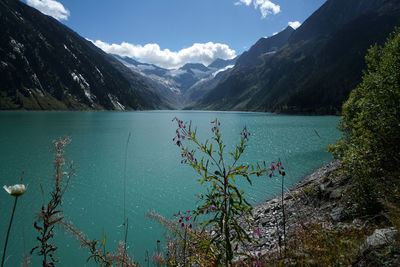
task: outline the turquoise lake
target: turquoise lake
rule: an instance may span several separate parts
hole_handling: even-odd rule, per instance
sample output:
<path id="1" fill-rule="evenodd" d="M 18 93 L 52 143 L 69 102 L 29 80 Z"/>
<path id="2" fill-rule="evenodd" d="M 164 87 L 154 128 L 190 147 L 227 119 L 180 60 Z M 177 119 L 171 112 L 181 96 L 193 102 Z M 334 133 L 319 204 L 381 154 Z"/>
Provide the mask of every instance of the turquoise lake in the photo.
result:
<path id="1" fill-rule="evenodd" d="M 107 249 L 113 250 L 123 238 L 123 214 L 124 170 L 126 143 L 130 132 L 131 136 L 128 146 L 126 176 L 126 213 L 129 220 L 128 243 L 130 252 L 143 266 L 147 249 L 151 257 L 156 248 L 156 241 L 163 238 L 164 229 L 146 217 L 147 212 L 154 211 L 168 218 L 178 211 L 193 209 L 197 201 L 195 194 L 203 192 L 204 188 L 197 181 L 198 175 L 188 166 L 181 164 L 180 149 L 171 141 L 175 135 L 176 123 L 171 120 L 176 116 L 197 126 L 199 139 L 204 140 L 211 137 L 211 121 L 217 117 L 222 123 L 221 130 L 228 153 L 240 139 L 240 132 L 245 124 L 251 134 L 248 146 L 242 158 L 242 162 L 270 162 L 280 158 L 287 173 L 285 186 L 288 190 L 303 177 L 332 159 L 331 153 L 326 152 L 326 147 L 340 137 L 340 133 L 336 128 L 340 117 L 322 116 L 286 116 L 262 113 L 171 111 L 125 112 L 0 112 L 0 172 L 1 186 L 19 183 L 19 178 L 23 169 L 24 184 L 28 184 L 28 191 L 19 199 L 7 251 L 7 260 L 5 266 L 19 266 L 25 249 L 27 253 L 37 244 L 33 223 L 35 216 L 40 210 L 43 201 L 38 176 L 44 187 L 46 201 L 52 185 L 54 156 L 52 142 L 62 136 L 70 136 L 72 140 L 66 150 L 66 158 L 73 161 L 76 168 L 76 174 L 65 194 L 62 208 L 65 218 L 92 239 L 102 239 L 103 230 L 107 239 Z M 72 237 L 57 227 L 54 239 L 58 247 L 57 256 L 60 261 L 56 266 L 96 266 L 92 263 L 85 263 L 89 253 Z M 243 183 L 242 187 L 252 204 L 257 204 L 280 193 L 279 178 L 253 177 L 253 187 Z M 12 198 L 3 189 L 0 194 L 0 242 L 2 251 L 13 202 Z M 31 258 L 32 266 L 40 266 L 40 258 L 34 254 Z"/>

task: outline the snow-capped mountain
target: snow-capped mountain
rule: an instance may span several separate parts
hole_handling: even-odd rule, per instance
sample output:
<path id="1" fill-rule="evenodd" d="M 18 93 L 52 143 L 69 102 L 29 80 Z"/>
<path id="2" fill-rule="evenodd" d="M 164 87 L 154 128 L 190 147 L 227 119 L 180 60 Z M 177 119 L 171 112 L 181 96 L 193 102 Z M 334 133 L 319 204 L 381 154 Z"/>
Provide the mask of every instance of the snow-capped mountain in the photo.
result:
<path id="1" fill-rule="evenodd" d="M 128 57 L 121 57 L 117 55 L 112 55 L 123 64 L 134 72 L 140 74 L 148 80 L 148 83 L 158 90 L 178 107 L 182 107 L 193 102 L 201 97 L 207 92 L 210 87 L 207 85 L 216 84 L 223 73 L 234 67 L 237 58 L 230 60 L 217 59 L 208 66 L 206 66 L 200 63 L 188 63 L 178 69 L 165 69 L 153 64 L 143 63 L 140 62 Z"/>

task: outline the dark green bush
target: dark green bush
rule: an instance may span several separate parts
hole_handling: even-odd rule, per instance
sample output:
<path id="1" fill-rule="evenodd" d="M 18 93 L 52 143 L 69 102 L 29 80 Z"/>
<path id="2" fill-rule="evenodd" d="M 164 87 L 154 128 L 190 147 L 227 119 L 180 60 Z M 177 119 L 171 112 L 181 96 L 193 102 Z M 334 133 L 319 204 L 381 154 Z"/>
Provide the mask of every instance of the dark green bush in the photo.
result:
<path id="1" fill-rule="evenodd" d="M 366 57 L 367 69 L 364 73 L 362 82 L 350 95 L 349 99 L 343 104 L 343 116 L 339 128 L 345 134 L 338 142 L 336 146 L 330 148 L 336 158 L 341 160 L 346 174 L 354 178 L 355 184 L 355 196 L 359 206 L 359 211 L 364 214 L 377 213 L 382 207 L 382 203 L 390 203 L 400 207 L 399 179 L 400 175 L 400 27 L 390 35 L 383 47 L 375 45 L 370 48 Z"/>

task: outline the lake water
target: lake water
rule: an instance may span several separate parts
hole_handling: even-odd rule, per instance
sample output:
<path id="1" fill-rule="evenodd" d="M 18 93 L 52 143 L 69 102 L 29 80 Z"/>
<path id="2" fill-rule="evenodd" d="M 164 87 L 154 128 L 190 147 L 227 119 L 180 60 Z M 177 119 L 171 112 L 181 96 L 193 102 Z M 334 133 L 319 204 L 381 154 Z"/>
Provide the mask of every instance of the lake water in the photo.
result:
<path id="1" fill-rule="evenodd" d="M 197 182 L 198 175 L 188 166 L 182 165 L 179 148 L 173 144 L 172 139 L 175 135 L 176 124 L 171 121 L 176 116 L 185 121 L 192 121 L 198 128 L 199 139 L 203 140 L 211 136 L 211 121 L 217 117 L 221 120 L 223 139 L 229 151 L 240 139 L 240 132 L 245 124 L 251 134 L 248 146 L 243 157 L 243 162 L 272 161 L 280 158 L 287 172 L 285 187 L 289 188 L 310 172 L 331 160 L 331 155 L 326 152 L 327 145 L 332 143 L 341 135 L 336 128 L 339 117 L 329 117 L 284 116 L 262 113 L 166 111 L 132 112 L 10 112 L 0 112 L 0 172 L 1 186 L 18 183 L 21 171 L 24 170 L 24 183 L 28 185 L 28 190 L 19 200 L 7 250 L 7 266 L 19 266 L 24 250 L 28 252 L 36 245 L 33 219 L 40 210 L 42 199 L 38 176 L 42 182 L 46 193 L 44 198 L 49 199 L 47 195 L 52 184 L 53 164 L 53 153 L 52 142 L 61 136 L 70 136 L 72 141 L 66 150 L 67 160 L 73 160 L 77 170 L 65 195 L 62 208 L 67 219 L 92 239 L 102 239 L 103 229 L 107 239 L 107 248 L 112 250 L 123 237 L 123 196 L 125 151 L 128 135 L 132 134 L 128 147 L 126 175 L 126 211 L 129 222 L 128 246 L 137 261 L 144 263 L 146 249 L 151 256 L 156 247 L 156 241 L 163 238 L 164 229 L 144 215 L 152 210 L 168 218 L 180 210 L 193 209 L 197 200 L 195 195 L 205 189 Z M 84 262 L 88 256 L 86 249 L 81 249 L 79 243 L 67 233 L 57 229 L 55 238 L 58 246 L 57 256 L 60 260 L 59 266 L 95 266 Z M 247 197 L 254 205 L 280 193 L 279 178 L 253 177 L 253 186 L 243 185 Z M 2 251 L 13 200 L 3 189 L 0 195 L 0 242 Z M 40 257 L 33 255 L 32 266 L 40 266 Z"/>

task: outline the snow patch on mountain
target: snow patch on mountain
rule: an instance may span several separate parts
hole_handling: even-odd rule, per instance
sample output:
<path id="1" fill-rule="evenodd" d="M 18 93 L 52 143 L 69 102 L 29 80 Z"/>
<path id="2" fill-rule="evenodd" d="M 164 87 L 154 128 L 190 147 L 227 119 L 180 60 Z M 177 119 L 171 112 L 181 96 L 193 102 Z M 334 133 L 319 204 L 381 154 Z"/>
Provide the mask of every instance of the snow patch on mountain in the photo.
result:
<path id="1" fill-rule="evenodd" d="M 92 103 L 95 101 L 96 97 L 96 96 L 91 93 L 90 89 L 90 85 L 82 75 L 78 73 L 72 72 L 71 75 L 74 81 L 78 83 L 83 91 L 88 100 Z"/>
<path id="2" fill-rule="evenodd" d="M 108 93 L 108 97 L 111 102 L 113 105 L 115 110 L 125 111 L 124 110 L 126 109 L 124 105 L 123 105 L 119 102 L 117 97 Z"/>
<path id="3" fill-rule="evenodd" d="M 213 72 L 211 76 L 214 77 L 216 77 L 217 74 L 225 71 L 234 67 L 234 65 L 229 65 L 225 67 L 217 70 L 218 71 Z"/>
<path id="4" fill-rule="evenodd" d="M 65 49 L 72 55 L 75 60 L 77 59 L 77 57 L 64 43 L 63 47 L 64 45 L 64 49 Z"/>
<path id="5" fill-rule="evenodd" d="M 175 77 L 180 76 L 186 73 L 187 73 L 187 71 L 179 69 L 175 69 L 173 70 L 169 70 L 167 74 L 168 76 Z"/>
<path id="6" fill-rule="evenodd" d="M 156 67 L 152 65 L 147 65 L 142 64 L 135 66 L 140 70 L 142 71 L 147 70 L 156 70 Z"/>
<path id="7" fill-rule="evenodd" d="M 205 77 L 210 75 L 210 71 L 204 71 L 197 69 L 190 69 L 193 73 L 197 79 L 201 79 Z"/>

